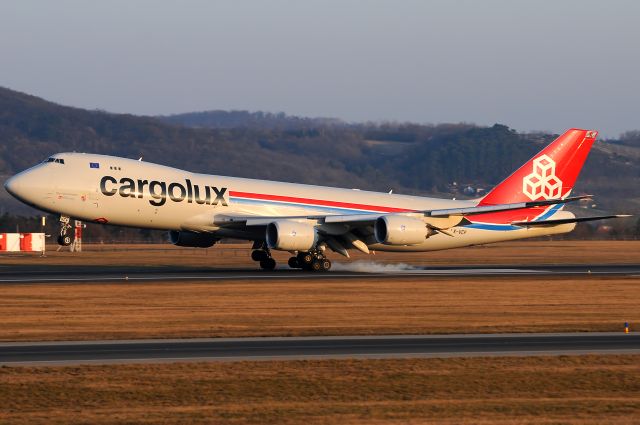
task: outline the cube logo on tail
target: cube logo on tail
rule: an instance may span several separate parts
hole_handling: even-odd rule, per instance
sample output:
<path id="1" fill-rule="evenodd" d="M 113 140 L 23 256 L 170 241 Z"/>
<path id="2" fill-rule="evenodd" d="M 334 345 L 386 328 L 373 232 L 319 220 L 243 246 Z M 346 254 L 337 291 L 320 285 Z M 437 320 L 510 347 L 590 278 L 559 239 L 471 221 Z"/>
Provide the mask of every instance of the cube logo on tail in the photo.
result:
<path id="1" fill-rule="evenodd" d="M 561 197 L 562 187 L 562 181 L 555 175 L 556 169 L 556 165 L 555 161 L 545 154 L 544 154 L 533 160 L 533 172 L 523 178 L 523 193 L 532 200 L 537 200 L 541 198 L 546 200 L 553 199 L 557 199 Z"/>

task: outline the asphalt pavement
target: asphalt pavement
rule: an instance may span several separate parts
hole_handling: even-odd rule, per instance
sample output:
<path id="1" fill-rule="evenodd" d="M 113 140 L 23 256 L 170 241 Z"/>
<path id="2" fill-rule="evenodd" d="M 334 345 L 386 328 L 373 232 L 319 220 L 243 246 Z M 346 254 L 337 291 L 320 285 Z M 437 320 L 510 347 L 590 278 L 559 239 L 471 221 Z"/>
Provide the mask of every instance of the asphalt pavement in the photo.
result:
<path id="1" fill-rule="evenodd" d="M 0 343 L 0 365 L 30 365 L 160 362 L 193 361 L 218 361 L 338 358 L 404 358 L 427 357 L 522 356 L 540 355 L 640 353 L 640 333 L 620 333 L 509 334 L 371 336 L 252 338 L 149 340 L 50 342 L 28 343 Z"/>
<path id="2" fill-rule="evenodd" d="M 31 284 L 90 283 L 168 281 L 275 280 L 307 280 L 360 279 L 368 277 L 384 277 L 391 280 L 413 278 L 458 276 L 463 277 L 506 276 L 516 277 L 531 276 L 559 277 L 564 276 L 612 276 L 636 278 L 640 277 L 640 265 L 613 265 L 609 264 L 577 265 L 515 265 L 418 267 L 409 265 L 389 263 L 365 262 L 341 263 L 335 261 L 333 270 L 327 272 L 307 272 L 284 267 L 273 271 L 265 271 L 257 269 L 222 269 L 175 267 L 150 267 L 70 266 L 16 266 L 0 265 L 0 284 Z"/>

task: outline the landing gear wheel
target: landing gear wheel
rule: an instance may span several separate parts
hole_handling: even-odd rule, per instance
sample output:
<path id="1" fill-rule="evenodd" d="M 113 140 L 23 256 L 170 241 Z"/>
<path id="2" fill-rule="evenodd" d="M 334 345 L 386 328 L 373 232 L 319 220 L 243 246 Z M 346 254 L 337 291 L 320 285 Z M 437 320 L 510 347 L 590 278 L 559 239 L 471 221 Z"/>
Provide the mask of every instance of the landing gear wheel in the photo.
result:
<path id="1" fill-rule="evenodd" d="M 260 267 L 265 270 L 274 270 L 276 265 L 276 261 L 272 258 L 266 258 L 260 261 Z"/>
<path id="2" fill-rule="evenodd" d="M 310 269 L 312 271 L 317 272 L 322 270 L 322 261 L 317 259 L 311 262 Z"/>
<path id="3" fill-rule="evenodd" d="M 301 266 L 299 262 L 297 257 L 294 256 L 289 258 L 288 263 L 289 267 L 295 269 L 301 268 Z"/>
<path id="4" fill-rule="evenodd" d="M 255 250 L 251 252 L 251 257 L 253 261 L 260 262 L 269 258 L 269 255 L 263 250 Z"/>
<path id="5" fill-rule="evenodd" d="M 331 269 L 332 264 L 330 260 L 326 258 L 322 258 L 324 259 L 320 260 L 321 266 L 322 271 L 327 271 Z"/>
<path id="6" fill-rule="evenodd" d="M 297 255 L 298 264 L 299 263 L 301 267 L 310 266 L 314 259 L 314 255 L 309 252 L 302 252 Z"/>
<path id="7" fill-rule="evenodd" d="M 69 246 L 72 244 L 72 240 L 70 236 L 66 235 L 59 235 L 57 239 L 58 244 L 62 246 Z"/>

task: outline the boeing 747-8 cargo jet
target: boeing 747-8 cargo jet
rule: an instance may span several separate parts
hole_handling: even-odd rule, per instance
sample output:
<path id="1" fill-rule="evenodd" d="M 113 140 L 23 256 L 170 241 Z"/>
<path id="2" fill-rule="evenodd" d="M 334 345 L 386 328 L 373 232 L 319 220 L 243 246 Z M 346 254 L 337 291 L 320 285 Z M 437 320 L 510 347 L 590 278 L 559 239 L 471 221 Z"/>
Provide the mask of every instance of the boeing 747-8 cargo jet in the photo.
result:
<path id="1" fill-rule="evenodd" d="M 276 268 L 270 250 L 291 251 L 290 267 L 317 271 L 330 269 L 331 263 L 324 254 L 327 248 L 348 257 L 353 248 L 368 254 L 371 250 L 390 251 L 430 251 L 569 232 L 581 221 L 620 217 L 610 216 L 578 218 L 563 209 L 565 204 L 586 196 L 570 197 L 573 186 L 597 135 L 596 131 L 570 129 L 482 198 L 473 200 L 450 200 L 200 174 L 160 165 L 112 156 L 77 153 L 60 153 L 9 179 L 5 184 L 7 191 L 23 202 L 47 212 L 60 214 L 62 223 L 59 242 L 64 245 L 71 244 L 71 237 L 67 234 L 69 218 L 134 227 L 168 230 L 171 242 L 179 246 L 210 247 L 223 238 L 243 239 L 255 242 L 252 257 L 264 269 Z"/>

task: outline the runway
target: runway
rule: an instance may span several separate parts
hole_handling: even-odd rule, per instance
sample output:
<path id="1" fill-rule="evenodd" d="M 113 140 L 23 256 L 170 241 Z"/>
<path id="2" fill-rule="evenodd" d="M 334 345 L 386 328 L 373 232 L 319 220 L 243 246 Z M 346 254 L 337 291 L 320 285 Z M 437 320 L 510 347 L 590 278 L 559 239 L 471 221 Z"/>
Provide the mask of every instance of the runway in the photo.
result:
<path id="1" fill-rule="evenodd" d="M 618 265 L 604 264 L 582 265 L 543 265 L 529 266 L 525 265 L 491 266 L 420 267 L 402 264 L 390 264 L 362 261 L 350 263 L 334 263 L 334 269 L 324 273 L 313 273 L 283 268 L 272 271 L 264 271 L 256 269 L 218 269 L 174 267 L 48 266 L 0 266 L 0 284 L 111 283 L 141 283 L 149 281 L 222 281 L 245 280 L 309 280 L 358 279 L 376 277 L 383 277 L 387 279 L 436 277 L 531 276 L 587 276 L 592 275 L 640 278 L 640 265 Z"/>
<path id="2" fill-rule="evenodd" d="M 518 356 L 576 354 L 589 354 L 640 353 L 640 333 L 566 333 L 562 334 L 495 334 L 451 335 L 367 336 L 337 337 L 254 338 L 111 341 L 20 343 L 0 343 L 0 365 L 55 365 L 196 361 L 280 360 L 333 358 L 400 358 L 435 357 Z"/>

